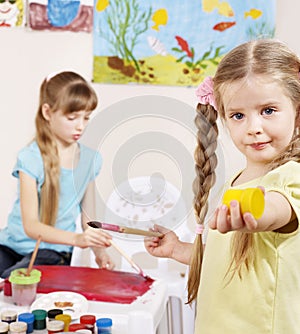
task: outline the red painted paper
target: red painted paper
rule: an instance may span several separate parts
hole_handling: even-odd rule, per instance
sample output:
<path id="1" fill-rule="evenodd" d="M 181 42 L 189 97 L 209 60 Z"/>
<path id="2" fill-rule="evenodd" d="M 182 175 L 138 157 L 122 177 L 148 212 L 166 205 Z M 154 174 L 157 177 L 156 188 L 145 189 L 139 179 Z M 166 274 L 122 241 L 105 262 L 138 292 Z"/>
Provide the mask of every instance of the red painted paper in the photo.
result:
<path id="1" fill-rule="evenodd" d="M 41 279 L 37 289 L 37 293 L 48 293 L 58 291 L 70 291 L 82 294 L 89 300 L 127 304 L 130 304 L 149 290 L 154 281 L 151 277 L 145 278 L 140 275 L 132 273 L 85 267 L 61 266 L 53 266 L 55 265 L 45 266 L 33 266 L 42 272 Z"/>

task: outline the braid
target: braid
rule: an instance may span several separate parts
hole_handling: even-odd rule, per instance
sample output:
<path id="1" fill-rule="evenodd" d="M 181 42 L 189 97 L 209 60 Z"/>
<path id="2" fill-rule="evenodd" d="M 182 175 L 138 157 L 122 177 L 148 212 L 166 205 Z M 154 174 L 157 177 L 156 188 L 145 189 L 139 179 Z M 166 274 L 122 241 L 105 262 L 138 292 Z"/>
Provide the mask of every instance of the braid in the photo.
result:
<path id="1" fill-rule="evenodd" d="M 198 130 L 197 135 L 197 146 L 194 157 L 195 159 L 195 163 L 196 177 L 193 183 L 194 201 L 195 216 L 198 224 L 203 225 L 208 209 L 208 197 L 211 189 L 215 182 L 215 171 L 217 164 L 217 158 L 216 154 L 218 130 L 216 121 L 217 119 L 217 111 L 210 105 L 203 105 L 199 103 L 196 110 L 197 114 L 195 119 L 195 123 Z M 193 253 L 190 266 L 190 271 L 188 281 L 188 303 L 191 303 L 197 296 L 200 280 L 203 252 L 202 236 L 198 235 L 195 240 Z"/>

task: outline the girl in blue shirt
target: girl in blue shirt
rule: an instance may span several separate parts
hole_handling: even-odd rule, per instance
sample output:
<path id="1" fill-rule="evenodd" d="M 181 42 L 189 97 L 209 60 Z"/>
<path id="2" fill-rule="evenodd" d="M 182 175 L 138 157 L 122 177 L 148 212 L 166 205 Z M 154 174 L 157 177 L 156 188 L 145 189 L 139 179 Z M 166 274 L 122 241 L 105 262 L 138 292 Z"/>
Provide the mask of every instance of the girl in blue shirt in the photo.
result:
<path id="1" fill-rule="evenodd" d="M 19 152 L 13 174 L 18 180 L 17 198 L 9 215 L 7 225 L 0 233 L 0 274 L 2 278 L 8 277 L 11 271 L 18 268 L 27 268 L 37 240 L 40 235 L 41 241 L 35 264 L 40 265 L 70 265 L 72 250 L 75 245 L 81 248 L 92 247 L 99 266 L 111 269 L 115 266 L 104 249 L 110 245 L 111 236 L 100 229 L 88 228 L 87 221 L 93 219 L 94 211 L 95 178 L 99 173 L 102 162 L 100 154 L 78 142 L 88 122 L 90 115 L 97 105 L 97 97 L 95 92 L 85 79 L 73 72 L 66 71 L 46 78 L 41 85 L 39 106 L 36 118 L 36 135 L 34 141 Z M 81 215 L 83 233 L 76 233 L 76 220 Z"/>

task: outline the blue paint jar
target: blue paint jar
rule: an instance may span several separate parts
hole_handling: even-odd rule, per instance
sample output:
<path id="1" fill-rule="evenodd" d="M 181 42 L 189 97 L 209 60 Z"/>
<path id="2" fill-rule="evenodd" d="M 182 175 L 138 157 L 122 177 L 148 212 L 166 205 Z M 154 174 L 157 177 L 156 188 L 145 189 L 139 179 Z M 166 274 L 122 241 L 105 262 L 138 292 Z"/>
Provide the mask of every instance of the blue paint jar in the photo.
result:
<path id="1" fill-rule="evenodd" d="M 33 329 L 34 319 L 34 314 L 27 312 L 29 313 L 20 313 L 18 316 L 18 321 L 27 323 L 27 330 L 26 332 L 27 334 L 32 333 L 34 328 Z"/>
<path id="2" fill-rule="evenodd" d="M 98 332 L 98 334 L 111 334 L 112 332 L 112 319 L 110 318 L 100 318 L 96 320 L 96 324 Z"/>

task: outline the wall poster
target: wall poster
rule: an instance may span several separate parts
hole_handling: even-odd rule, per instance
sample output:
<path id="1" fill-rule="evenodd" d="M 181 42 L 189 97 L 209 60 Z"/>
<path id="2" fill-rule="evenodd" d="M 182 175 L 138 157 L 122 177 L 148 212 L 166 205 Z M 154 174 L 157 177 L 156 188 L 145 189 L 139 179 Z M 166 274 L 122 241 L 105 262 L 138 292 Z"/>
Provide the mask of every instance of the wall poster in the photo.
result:
<path id="1" fill-rule="evenodd" d="M 76 32 L 80 31 L 87 32 L 91 32 L 93 25 L 93 0 L 28 0 L 28 10 L 29 14 L 28 20 L 29 20 L 28 24 L 31 29 L 37 30 L 72 31 Z"/>
<path id="2" fill-rule="evenodd" d="M 222 56 L 236 45 L 251 39 L 265 37 L 274 37 L 276 0 L 195 0 L 191 1 L 173 0 L 95 0 L 94 7 L 94 16 L 93 39 L 94 44 L 93 57 L 94 62 L 93 75 L 94 82 L 102 83 L 123 84 L 135 83 L 142 84 L 188 86 L 197 86 L 205 76 L 213 74 Z"/>

